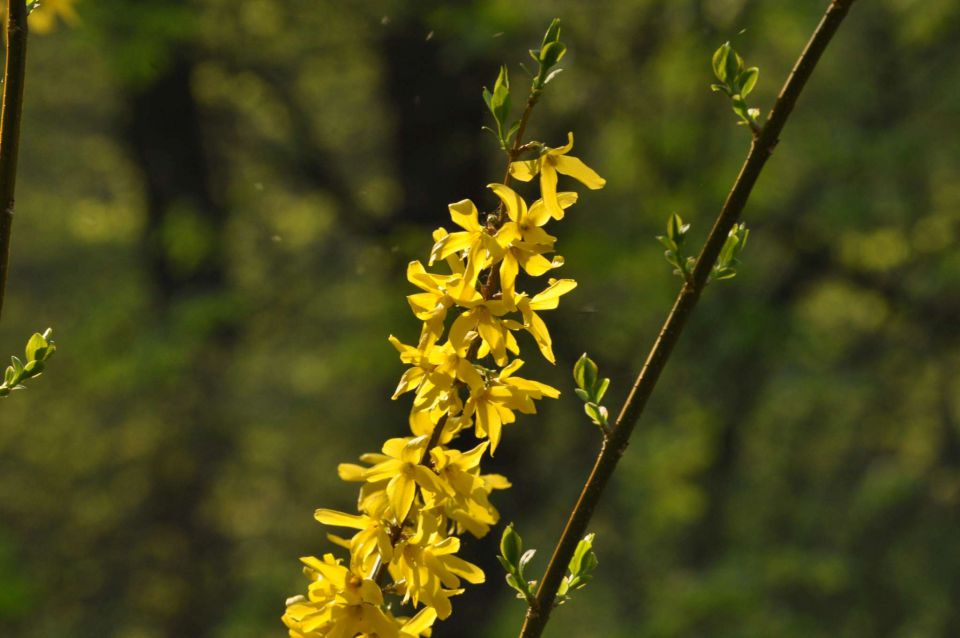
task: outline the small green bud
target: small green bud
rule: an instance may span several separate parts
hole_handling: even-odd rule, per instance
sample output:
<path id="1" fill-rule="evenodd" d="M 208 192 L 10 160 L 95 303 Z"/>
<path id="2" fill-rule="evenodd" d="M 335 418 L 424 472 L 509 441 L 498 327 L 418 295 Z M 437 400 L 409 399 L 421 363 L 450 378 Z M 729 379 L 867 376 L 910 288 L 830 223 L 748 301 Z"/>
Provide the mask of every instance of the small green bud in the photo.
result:
<path id="1" fill-rule="evenodd" d="M 686 234 L 690 228 L 690 224 L 685 224 L 679 214 L 673 213 L 668 220 L 667 231 L 667 235 L 678 247 L 683 244 Z"/>
<path id="2" fill-rule="evenodd" d="M 551 42 L 542 49 L 539 54 L 539 61 L 544 69 L 550 69 L 558 63 L 566 53 L 566 46 L 561 42 Z"/>
<path id="3" fill-rule="evenodd" d="M 550 24 L 542 40 L 541 49 L 545 48 L 550 43 L 559 41 L 561 22 L 559 18 L 554 18 Z"/>

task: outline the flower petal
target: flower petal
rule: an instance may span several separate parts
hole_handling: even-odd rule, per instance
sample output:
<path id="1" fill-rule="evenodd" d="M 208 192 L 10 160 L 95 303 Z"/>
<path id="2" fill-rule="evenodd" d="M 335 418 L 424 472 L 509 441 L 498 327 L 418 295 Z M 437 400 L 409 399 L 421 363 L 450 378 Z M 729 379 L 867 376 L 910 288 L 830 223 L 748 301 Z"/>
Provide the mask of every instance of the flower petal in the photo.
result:
<path id="1" fill-rule="evenodd" d="M 592 190 L 601 189 L 607 181 L 576 157 L 567 156 L 559 156 L 555 158 L 557 171 L 578 180 Z"/>
<path id="2" fill-rule="evenodd" d="M 398 522 L 404 521 L 407 517 L 415 499 L 416 491 L 416 483 L 411 479 L 403 474 L 397 474 L 387 485 L 386 492 Z"/>
<path id="3" fill-rule="evenodd" d="M 562 218 L 564 214 L 562 209 L 559 204 L 557 196 L 557 175 L 556 168 L 549 162 L 544 162 L 541 172 L 540 180 L 541 194 L 546 208 L 551 217 L 558 219 Z"/>
<path id="4" fill-rule="evenodd" d="M 528 213 L 528 218 L 530 222 L 537 226 L 543 226 L 551 217 L 550 213 L 545 206 L 542 199 L 539 199 L 530 206 Z M 560 220 L 565 216 L 563 211 L 578 201 L 578 193 L 570 191 L 557 192 L 557 200 L 561 209 L 560 216 L 554 219 Z"/>
<path id="5" fill-rule="evenodd" d="M 518 260 L 513 251 L 508 251 L 505 255 L 501 263 L 500 272 L 500 281 L 501 289 L 505 298 L 512 299 L 515 294 L 515 283 L 519 268 Z M 521 253 L 521 259 L 525 258 L 526 253 Z"/>
<path id="6" fill-rule="evenodd" d="M 533 159 L 535 160 L 516 161 L 511 163 L 509 169 L 510 175 L 514 178 L 524 182 L 528 182 L 536 176 L 540 169 L 541 159 Z"/>
<path id="7" fill-rule="evenodd" d="M 498 183 L 494 183 L 487 186 L 501 199 L 509 217 L 512 221 L 517 222 L 526 217 L 527 213 L 527 206 L 524 200 L 511 188 L 503 184 Z"/>
<path id="8" fill-rule="evenodd" d="M 369 517 L 349 514 L 333 510 L 320 508 L 316 510 L 314 516 L 317 521 L 324 525 L 357 529 L 364 529 L 371 524 Z"/>
<path id="9" fill-rule="evenodd" d="M 474 203 L 470 199 L 465 199 L 448 205 L 452 221 L 462 228 L 468 231 L 475 232 L 479 231 L 481 227 L 478 220 L 478 211 Z"/>

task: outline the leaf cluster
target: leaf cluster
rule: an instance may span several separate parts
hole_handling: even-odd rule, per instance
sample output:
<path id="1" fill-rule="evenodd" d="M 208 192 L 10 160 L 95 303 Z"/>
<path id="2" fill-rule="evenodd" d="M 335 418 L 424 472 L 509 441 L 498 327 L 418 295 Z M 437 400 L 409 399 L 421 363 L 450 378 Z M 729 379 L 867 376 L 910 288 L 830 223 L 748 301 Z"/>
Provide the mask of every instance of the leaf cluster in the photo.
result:
<path id="1" fill-rule="evenodd" d="M 737 268 L 740 264 L 739 256 L 746 244 L 750 232 L 745 223 L 740 223 L 732 228 L 729 233 L 716 263 L 711 271 L 710 280 L 720 280 L 734 278 L 737 273 Z"/>
<path id="2" fill-rule="evenodd" d="M 534 603 L 537 581 L 533 580 L 527 581 L 523 571 L 536 554 L 536 549 L 523 550 L 522 538 L 511 523 L 504 530 L 500 545 L 501 553 L 497 558 L 506 571 L 506 583 L 517 592 L 517 598 L 526 601 L 529 605 Z M 561 582 L 555 604 L 557 607 L 571 599 L 571 592 L 584 588 L 592 579 L 592 573 L 599 561 L 593 550 L 594 533 L 589 533 L 580 540 L 568 566 L 568 571 Z"/>
<path id="3" fill-rule="evenodd" d="M 511 523 L 505 527 L 500 544 L 500 555 L 496 557 L 507 573 L 505 578 L 508 585 L 517 592 L 517 598 L 524 600 L 530 605 L 533 601 L 535 596 L 536 580 L 527 580 L 523 572 L 536 553 L 536 549 L 530 549 L 524 552 L 522 538 Z"/>
<path id="4" fill-rule="evenodd" d="M 723 92 L 731 99 L 733 111 L 740 117 L 740 123 L 749 126 L 755 133 L 759 131 L 759 110 L 748 106 L 746 98 L 752 91 L 756 84 L 760 70 L 756 67 L 746 68 L 742 57 L 727 42 L 717 49 L 712 58 L 712 65 L 715 77 L 720 81 L 711 85 L 711 89 L 716 92 Z"/>
<path id="5" fill-rule="evenodd" d="M 584 588 L 593 578 L 592 573 L 599 563 L 598 559 L 593 549 L 593 543 L 596 533 L 589 533 L 580 540 L 568 566 L 568 574 L 564 576 L 557 593 L 556 605 L 561 605 L 571 599 L 570 592 Z"/>
<path id="6" fill-rule="evenodd" d="M 575 364 L 573 374 L 577 387 L 574 392 L 584 403 L 584 410 L 593 423 L 599 426 L 606 436 L 609 432 L 609 414 L 607 408 L 600 403 L 609 386 L 610 378 L 600 378 L 597 364 L 584 353 Z"/>
<path id="7" fill-rule="evenodd" d="M 656 236 L 657 240 L 666 248 L 664 256 L 668 263 L 674 267 L 674 274 L 681 276 L 686 282 L 691 280 L 696 262 L 696 258 L 685 254 L 684 247 L 686 236 L 690 228 L 690 224 L 684 222 L 679 214 L 673 213 L 668 220 L 666 235 Z"/>
<path id="8" fill-rule="evenodd" d="M 25 389 L 23 382 L 28 379 L 40 376 L 45 368 L 46 362 L 54 353 L 56 349 L 55 343 L 51 338 L 52 330 L 48 328 L 43 334 L 34 333 L 28 341 L 25 350 L 25 359 L 23 360 L 16 356 L 11 356 L 11 365 L 6 368 L 2 385 L 0 385 L 0 397 L 5 397 L 15 390 Z"/>
<path id="9" fill-rule="evenodd" d="M 509 74 L 507 67 L 502 64 L 492 91 L 484 86 L 482 94 L 484 101 L 494 120 L 494 127 L 483 126 L 483 129 L 491 132 L 496 136 L 502 150 L 508 150 L 520 126 L 520 120 L 510 121 L 511 101 Z M 566 45 L 560 41 L 560 20 L 556 17 L 548 27 L 539 49 L 528 51 L 538 66 L 537 73 L 531 73 L 533 80 L 530 92 L 530 100 L 536 100 L 545 87 L 562 69 L 556 66 L 566 53 Z"/>

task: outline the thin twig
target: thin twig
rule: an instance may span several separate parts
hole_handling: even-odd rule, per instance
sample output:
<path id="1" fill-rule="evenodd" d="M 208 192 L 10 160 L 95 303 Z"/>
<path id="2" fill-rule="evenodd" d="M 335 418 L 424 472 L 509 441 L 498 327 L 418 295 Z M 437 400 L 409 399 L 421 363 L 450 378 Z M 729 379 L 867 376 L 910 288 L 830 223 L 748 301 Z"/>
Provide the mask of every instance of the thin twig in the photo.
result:
<path id="1" fill-rule="evenodd" d="M 14 207 L 14 202 L 24 85 L 27 37 L 28 33 L 26 3 L 22 0 L 6 0 L 6 56 L 3 79 L 2 112 L 0 116 L 0 316 L 2 312 L 7 279 Z"/>
<path id="2" fill-rule="evenodd" d="M 542 635 L 556 600 L 557 592 L 576 547 L 583 535 L 606 486 L 626 448 L 631 434 L 704 288 L 729 232 L 738 221 L 759 175 L 778 142 L 779 136 L 799 96 L 822 54 L 855 0 L 833 0 L 790 74 L 762 130 L 753 140 L 747 157 L 698 258 L 691 280 L 684 284 L 661 330 L 608 438 L 603 444 L 594 466 L 557 545 L 533 602 L 529 607 L 521 633 L 521 638 L 537 638 Z"/>

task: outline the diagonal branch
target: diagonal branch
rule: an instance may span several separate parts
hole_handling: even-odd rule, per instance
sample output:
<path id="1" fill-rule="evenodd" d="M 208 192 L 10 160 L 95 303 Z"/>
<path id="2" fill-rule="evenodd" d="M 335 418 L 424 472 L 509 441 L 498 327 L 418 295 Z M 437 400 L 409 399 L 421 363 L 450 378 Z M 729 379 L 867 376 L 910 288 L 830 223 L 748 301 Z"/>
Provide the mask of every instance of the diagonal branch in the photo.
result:
<path id="1" fill-rule="evenodd" d="M 7 278 L 13 217 L 14 201 L 24 84 L 27 37 L 28 33 L 26 3 L 22 0 L 6 0 L 6 57 L 3 78 L 2 113 L 0 117 L 0 315 L 2 311 Z"/>
<path id="2" fill-rule="evenodd" d="M 833 0 L 796 63 L 780 93 L 766 123 L 753 140 L 747 157 L 698 258 L 693 275 L 683 286 L 661 330 L 609 436 L 605 440 L 593 468 L 557 545 L 533 602 L 528 610 L 520 638 L 536 638 L 542 635 L 556 600 L 557 592 L 577 544 L 582 537 L 607 484 L 627 446 L 632 432 L 704 288 L 729 232 L 738 221 L 759 175 L 778 142 L 780 134 L 798 98 L 821 56 L 855 0 Z"/>

